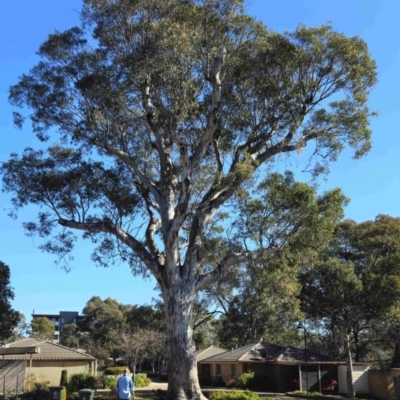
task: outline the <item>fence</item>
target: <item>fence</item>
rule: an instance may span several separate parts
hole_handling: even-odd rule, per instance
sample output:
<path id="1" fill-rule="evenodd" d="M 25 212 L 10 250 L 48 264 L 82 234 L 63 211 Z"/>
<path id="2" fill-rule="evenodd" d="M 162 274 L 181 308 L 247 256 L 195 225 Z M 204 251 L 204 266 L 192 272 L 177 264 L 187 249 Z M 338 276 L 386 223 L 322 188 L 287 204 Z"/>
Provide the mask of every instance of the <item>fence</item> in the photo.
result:
<path id="1" fill-rule="evenodd" d="M 25 361 L 0 361 L 0 392 L 4 397 L 12 395 L 17 394 L 24 391 L 25 387 L 25 383 L 26 365 Z"/>

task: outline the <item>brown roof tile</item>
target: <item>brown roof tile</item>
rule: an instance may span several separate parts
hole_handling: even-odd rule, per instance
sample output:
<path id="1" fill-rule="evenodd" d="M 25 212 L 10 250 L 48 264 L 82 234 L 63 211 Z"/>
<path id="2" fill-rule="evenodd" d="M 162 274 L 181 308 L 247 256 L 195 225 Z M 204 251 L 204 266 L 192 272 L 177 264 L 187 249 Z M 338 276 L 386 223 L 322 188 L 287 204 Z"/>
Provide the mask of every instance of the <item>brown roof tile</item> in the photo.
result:
<path id="1" fill-rule="evenodd" d="M 82 353 L 76 350 L 48 341 L 32 338 L 27 338 L 11 343 L 6 346 L 10 348 L 15 347 L 20 347 L 35 346 L 40 347 L 40 353 L 36 354 L 32 354 L 32 360 L 85 360 L 90 361 L 95 360 L 95 357 L 85 353 Z M 25 355 L 7 355 L 3 357 L 6 360 L 18 360 L 25 359 Z"/>
<path id="2" fill-rule="evenodd" d="M 197 361 L 210 362 L 263 362 L 267 361 L 284 363 L 289 362 L 302 363 L 305 359 L 304 350 L 291 346 L 286 347 L 272 344 L 265 342 L 261 342 L 251 344 L 235 349 L 199 360 Z M 329 362 L 330 358 L 324 355 L 307 351 L 307 362 Z"/>
<path id="3" fill-rule="evenodd" d="M 197 362 L 202 361 L 202 360 L 213 356 L 219 354 L 223 353 L 227 351 L 226 349 L 220 348 L 216 346 L 210 346 L 207 348 L 198 350 L 196 353 L 197 358 Z"/>

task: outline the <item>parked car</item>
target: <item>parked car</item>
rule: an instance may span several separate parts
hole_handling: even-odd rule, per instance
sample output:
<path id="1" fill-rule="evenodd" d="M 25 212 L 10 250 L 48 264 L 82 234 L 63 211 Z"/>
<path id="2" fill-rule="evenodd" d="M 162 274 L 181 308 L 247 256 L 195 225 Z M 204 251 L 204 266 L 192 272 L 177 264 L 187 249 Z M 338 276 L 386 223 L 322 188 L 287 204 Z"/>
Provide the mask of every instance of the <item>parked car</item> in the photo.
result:
<path id="1" fill-rule="evenodd" d="M 332 391 L 336 388 L 338 383 L 335 379 L 331 378 L 324 380 L 322 380 L 321 385 L 322 390 L 325 391 Z"/>
<path id="2" fill-rule="evenodd" d="M 291 390 L 300 390 L 300 383 L 298 378 L 296 377 L 292 377 L 289 382 L 289 386 Z"/>

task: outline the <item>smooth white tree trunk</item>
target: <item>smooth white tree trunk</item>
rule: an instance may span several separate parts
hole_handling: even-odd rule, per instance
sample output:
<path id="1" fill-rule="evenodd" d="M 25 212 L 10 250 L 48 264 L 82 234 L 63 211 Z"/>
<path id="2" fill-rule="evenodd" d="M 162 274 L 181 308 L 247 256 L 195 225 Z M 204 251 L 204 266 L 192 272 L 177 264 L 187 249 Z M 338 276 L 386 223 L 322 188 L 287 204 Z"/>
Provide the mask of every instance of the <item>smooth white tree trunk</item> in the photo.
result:
<path id="1" fill-rule="evenodd" d="M 344 338 L 345 350 L 346 354 L 347 376 L 348 397 L 353 398 L 355 397 L 355 392 L 353 380 L 353 371 L 352 358 L 350 346 L 350 338 L 348 333 L 346 332 Z"/>
<path id="2" fill-rule="evenodd" d="M 169 356 L 168 363 L 168 399 L 206 399 L 201 392 L 198 379 L 195 344 L 192 336 L 191 315 L 194 299 L 194 295 L 189 283 L 182 281 L 167 288 L 162 288 L 165 307 L 167 334 L 167 343 Z"/>

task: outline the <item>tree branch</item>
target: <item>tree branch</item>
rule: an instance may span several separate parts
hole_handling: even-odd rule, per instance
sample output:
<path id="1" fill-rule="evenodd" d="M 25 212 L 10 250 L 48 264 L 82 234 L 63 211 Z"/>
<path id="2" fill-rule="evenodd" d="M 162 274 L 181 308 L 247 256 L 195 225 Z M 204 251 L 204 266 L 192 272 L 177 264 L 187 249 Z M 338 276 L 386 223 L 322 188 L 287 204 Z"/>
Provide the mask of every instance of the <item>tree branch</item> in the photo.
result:
<path id="1" fill-rule="evenodd" d="M 108 218 L 104 218 L 103 221 L 92 223 L 87 223 L 77 222 L 73 220 L 66 220 L 60 217 L 57 222 L 62 226 L 70 228 L 94 233 L 99 232 L 108 233 L 113 235 L 123 243 L 134 251 L 141 260 L 156 278 L 159 276 L 159 264 L 157 262 L 143 245 L 143 244 L 123 230 L 112 223 Z"/>
<path id="2" fill-rule="evenodd" d="M 231 253 L 225 256 L 222 261 L 218 264 L 217 268 L 211 272 L 206 274 L 199 274 L 196 281 L 196 286 L 195 288 L 196 292 L 213 283 L 217 281 L 224 275 L 227 270 L 233 266 L 241 264 L 250 260 L 255 260 L 261 257 L 263 253 L 263 249 L 259 251 L 249 252 L 235 253 Z"/>
<path id="3" fill-rule="evenodd" d="M 154 238 L 154 234 L 161 224 L 161 221 L 155 217 L 153 210 L 154 205 L 152 203 L 150 198 L 150 194 L 147 188 L 143 188 L 141 185 L 137 184 L 136 186 L 138 190 L 141 194 L 145 202 L 147 211 L 149 216 L 149 222 L 145 234 L 147 247 L 154 258 L 161 260 L 159 250 Z"/>
<path id="4" fill-rule="evenodd" d="M 94 144 L 99 147 L 103 149 L 107 152 L 115 156 L 125 164 L 137 179 L 146 186 L 146 187 L 155 198 L 159 207 L 161 203 L 161 195 L 158 189 L 154 183 L 141 171 L 138 165 L 135 160 L 126 153 L 118 149 L 108 145 L 98 140 L 94 140 Z"/>
<path id="5" fill-rule="evenodd" d="M 217 56 L 214 61 L 214 65 L 212 69 L 210 80 L 212 84 L 213 88 L 212 109 L 209 117 L 208 124 L 200 141 L 195 149 L 190 161 L 191 162 L 190 169 L 195 169 L 201 161 L 211 142 L 219 120 L 221 112 L 221 89 L 222 85 L 220 77 L 221 70 L 226 56 L 226 48 L 221 47 Z"/>

